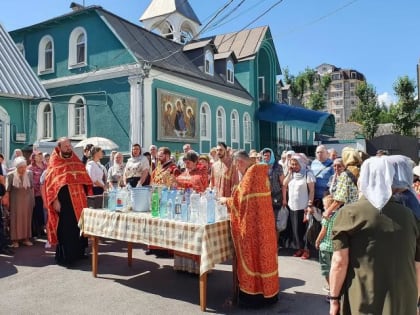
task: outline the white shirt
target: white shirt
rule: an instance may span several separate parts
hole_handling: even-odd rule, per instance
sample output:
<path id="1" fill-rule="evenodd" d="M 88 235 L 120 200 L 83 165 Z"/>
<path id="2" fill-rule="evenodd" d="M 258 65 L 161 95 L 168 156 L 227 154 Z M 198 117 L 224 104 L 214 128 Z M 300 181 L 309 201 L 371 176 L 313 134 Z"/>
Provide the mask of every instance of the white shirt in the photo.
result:
<path id="1" fill-rule="evenodd" d="M 104 180 L 102 179 L 107 178 L 107 173 L 106 169 L 100 162 L 96 162 L 92 160 L 91 160 L 87 162 L 86 167 L 87 172 L 91 179 L 93 183 L 97 181 L 101 183 L 101 185 L 105 185 Z M 96 186 L 95 184 L 93 185 Z"/>
<path id="2" fill-rule="evenodd" d="M 288 203 L 290 210 L 294 211 L 299 210 L 305 209 L 307 207 L 309 199 L 309 195 L 307 183 L 316 182 L 316 180 L 312 172 L 307 172 L 305 176 L 297 177 L 294 172 L 292 176 L 293 176 L 288 185 L 288 189 L 289 199 Z"/>

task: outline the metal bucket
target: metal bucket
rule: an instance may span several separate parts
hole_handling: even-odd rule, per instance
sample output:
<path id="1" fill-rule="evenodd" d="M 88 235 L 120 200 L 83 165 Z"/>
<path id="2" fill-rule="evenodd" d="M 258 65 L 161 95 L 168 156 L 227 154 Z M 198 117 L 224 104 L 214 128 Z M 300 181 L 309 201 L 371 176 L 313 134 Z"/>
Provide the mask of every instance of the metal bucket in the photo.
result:
<path id="1" fill-rule="evenodd" d="M 138 212 L 149 212 L 150 210 L 151 196 L 151 187 L 149 186 L 145 186 L 143 187 L 138 187 L 130 188 L 130 195 L 132 210 Z"/>

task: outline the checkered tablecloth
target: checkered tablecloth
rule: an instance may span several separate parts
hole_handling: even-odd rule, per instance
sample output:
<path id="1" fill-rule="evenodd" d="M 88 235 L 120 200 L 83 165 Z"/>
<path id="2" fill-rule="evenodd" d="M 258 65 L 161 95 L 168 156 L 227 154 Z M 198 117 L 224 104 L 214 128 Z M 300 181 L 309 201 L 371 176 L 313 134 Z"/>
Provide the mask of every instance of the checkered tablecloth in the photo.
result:
<path id="1" fill-rule="evenodd" d="M 150 213 L 130 212 L 126 213 L 116 212 L 112 212 L 108 210 L 85 208 L 78 223 L 82 233 L 89 235 L 123 241 L 153 245 L 186 253 L 200 256 L 200 276 L 211 269 L 217 264 L 225 261 L 233 256 L 233 245 L 230 232 L 230 225 L 228 220 L 220 221 L 213 224 L 202 225 L 176 221 L 166 220 L 151 217 Z"/>

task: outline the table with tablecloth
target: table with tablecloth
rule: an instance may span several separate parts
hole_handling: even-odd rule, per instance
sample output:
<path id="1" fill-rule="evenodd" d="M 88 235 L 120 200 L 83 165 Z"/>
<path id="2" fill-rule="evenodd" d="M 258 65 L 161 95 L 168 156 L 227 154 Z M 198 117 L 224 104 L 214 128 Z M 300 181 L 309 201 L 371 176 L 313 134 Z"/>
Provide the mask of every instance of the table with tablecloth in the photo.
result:
<path id="1" fill-rule="evenodd" d="M 106 238 L 128 242 L 128 262 L 131 267 L 132 260 L 132 243 L 139 243 L 157 246 L 188 255 L 195 256 L 200 263 L 200 304 L 202 311 L 206 309 L 207 272 L 213 268 L 217 263 L 221 263 L 233 257 L 234 250 L 230 232 L 230 223 L 226 220 L 204 225 L 156 218 L 151 217 L 150 213 L 132 212 L 117 212 L 104 209 L 95 209 L 85 208 L 78 223 L 82 233 L 92 238 L 92 273 L 96 278 L 98 259 L 98 238 Z"/>

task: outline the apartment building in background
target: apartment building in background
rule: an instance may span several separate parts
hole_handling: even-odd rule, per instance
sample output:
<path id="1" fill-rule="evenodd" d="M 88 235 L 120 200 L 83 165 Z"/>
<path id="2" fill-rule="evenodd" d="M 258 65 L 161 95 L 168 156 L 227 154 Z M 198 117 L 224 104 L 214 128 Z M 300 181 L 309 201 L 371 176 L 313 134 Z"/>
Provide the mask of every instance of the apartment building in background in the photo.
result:
<path id="1" fill-rule="evenodd" d="M 352 112 L 357 106 L 358 102 L 358 98 L 356 95 L 356 89 L 358 84 L 366 81 L 365 76 L 359 71 L 352 69 L 344 69 L 337 67 L 334 65 L 324 63 L 314 69 L 318 75 L 314 84 L 315 90 L 320 81 L 320 77 L 327 75 L 331 75 L 331 82 L 324 96 L 325 98 L 325 104 L 324 111 L 334 115 L 336 124 L 348 122 Z M 301 101 L 293 97 L 288 85 L 279 81 L 277 87 L 277 96 L 280 102 L 289 104 L 290 105 L 301 106 L 305 104 L 311 94 L 311 91 L 307 90 L 304 94 Z"/>

